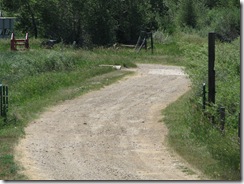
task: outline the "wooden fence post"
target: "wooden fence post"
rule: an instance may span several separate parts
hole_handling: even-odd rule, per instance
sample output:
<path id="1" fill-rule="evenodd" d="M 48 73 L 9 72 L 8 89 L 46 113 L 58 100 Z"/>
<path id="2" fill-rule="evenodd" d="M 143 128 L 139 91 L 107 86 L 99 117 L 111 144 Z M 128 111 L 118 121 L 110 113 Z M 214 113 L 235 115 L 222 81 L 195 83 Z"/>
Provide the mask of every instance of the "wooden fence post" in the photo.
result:
<path id="1" fill-rule="evenodd" d="M 209 43 L 208 41 L 209 54 L 208 71 L 208 87 L 209 91 L 208 100 L 209 103 L 215 103 L 215 92 L 216 94 L 215 87 L 215 72 L 214 68 L 215 62 L 215 33 L 211 32 L 210 34 L 209 32 Z"/>
<path id="2" fill-rule="evenodd" d="M 16 50 L 15 41 L 15 37 L 13 32 L 11 35 L 11 39 L 10 44 L 11 46 L 11 50 L 14 51 Z"/>
<path id="3" fill-rule="evenodd" d="M 151 39 L 151 52 L 153 55 L 154 49 L 154 43 L 153 36 L 153 32 L 150 33 Z"/>
<path id="4" fill-rule="evenodd" d="M 146 52 L 148 49 L 147 42 L 147 38 L 145 38 L 145 42 L 144 45 Z"/>
<path id="5" fill-rule="evenodd" d="M 29 49 L 29 35 L 30 34 L 26 33 L 25 44 L 25 48 L 28 49 Z"/>

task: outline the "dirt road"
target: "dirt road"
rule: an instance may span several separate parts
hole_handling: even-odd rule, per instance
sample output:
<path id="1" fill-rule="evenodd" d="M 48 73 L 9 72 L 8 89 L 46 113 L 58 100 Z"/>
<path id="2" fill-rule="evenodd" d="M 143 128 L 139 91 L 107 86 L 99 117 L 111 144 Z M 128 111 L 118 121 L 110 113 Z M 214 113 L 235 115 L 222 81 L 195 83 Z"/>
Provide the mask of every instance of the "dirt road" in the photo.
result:
<path id="1" fill-rule="evenodd" d="M 199 174 L 192 174 L 193 170 L 179 157 L 168 148 L 165 139 L 168 130 L 160 120 L 162 119 L 161 110 L 181 96 L 189 89 L 190 81 L 180 68 L 176 67 L 156 65 L 138 65 L 135 75 L 126 78 L 115 84 L 106 87 L 98 91 L 91 92 L 76 99 L 67 101 L 57 106 L 51 108 L 40 116 L 40 118 L 32 122 L 26 129 L 26 137 L 22 139 L 16 149 L 16 158 L 24 168 L 23 173 L 33 180 L 199 180 Z"/>

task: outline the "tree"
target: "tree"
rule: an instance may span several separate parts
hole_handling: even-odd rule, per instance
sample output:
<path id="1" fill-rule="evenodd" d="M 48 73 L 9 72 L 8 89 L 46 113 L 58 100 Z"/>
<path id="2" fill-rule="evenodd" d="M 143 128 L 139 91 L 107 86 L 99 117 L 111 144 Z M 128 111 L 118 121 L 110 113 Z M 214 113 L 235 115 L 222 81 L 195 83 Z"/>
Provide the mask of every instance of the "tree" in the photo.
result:
<path id="1" fill-rule="evenodd" d="M 30 17 L 32 25 L 32 29 L 34 33 L 35 38 L 39 37 L 38 36 L 38 31 L 36 18 L 34 8 L 35 10 L 36 1 L 32 0 L 34 1 L 28 0 L 22 0 L 21 3 L 23 4 L 22 6 L 24 10 L 22 13 L 25 13 Z"/>
<path id="2" fill-rule="evenodd" d="M 126 43 L 135 43 L 139 35 L 142 30 L 156 30 L 160 26 L 161 18 L 167 10 L 165 4 L 160 0 L 148 0 L 144 1 L 136 0 L 86 0 L 88 1 L 82 0 L 1 0 L 5 9 L 18 17 L 17 29 L 23 32 L 29 32 L 37 38 L 38 36 L 43 37 L 57 39 L 61 39 L 66 43 L 71 43 L 74 41 L 81 45 L 89 38 L 94 45 L 104 45 L 113 43 L 116 41 Z"/>
<path id="3" fill-rule="evenodd" d="M 120 0 L 120 2 L 116 4 L 116 11 L 114 14 L 115 19 L 118 23 L 116 32 L 116 36 L 118 40 L 118 42 L 129 43 L 136 43 L 136 42 L 141 31 L 146 29 L 148 24 L 147 12 L 149 5 L 147 1 L 131 0 Z"/>
<path id="4" fill-rule="evenodd" d="M 115 32 L 117 25 L 117 23 L 113 16 L 114 11 L 112 7 L 113 7 L 113 2 L 104 0 L 91 0 L 86 2 L 85 9 L 86 9 L 85 14 L 85 21 L 86 19 L 85 26 L 85 31 L 87 35 L 89 35 L 92 41 L 95 45 L 104 45 L 114 43 L 116 39 Z M 114 3 L 116 3 L 115 0 Z"/>
<path id="5" fill-rule="evenodd" d="M 197 22 L 197 13 L 196 13 L 194 4 L 193 0 L 181 0 L 181 1 L 179 5 L 180 7 L 178 15 L 179 21 L 181 27 L 187 26 L 192 28 L 196 28 Z"/>
<path id="6" fill-rule="evenodd" d="M 35 0 L 2 0 L 2 5 L 4 10 L 8 11 L 13 12 L 13 15 L 15 15 L 18 17 L 19 21 L 19 27 L 23 27 L 24 26 L 20 24 L 24 24 L 25 29 L 23 29 L 27 32 L 31 31 L 34 35 L 36 39 L 38 35 L 37 20 L 36 13 L 35 9 L 37 8 L 36 3 L 37 5 L 37 1 Z"/>

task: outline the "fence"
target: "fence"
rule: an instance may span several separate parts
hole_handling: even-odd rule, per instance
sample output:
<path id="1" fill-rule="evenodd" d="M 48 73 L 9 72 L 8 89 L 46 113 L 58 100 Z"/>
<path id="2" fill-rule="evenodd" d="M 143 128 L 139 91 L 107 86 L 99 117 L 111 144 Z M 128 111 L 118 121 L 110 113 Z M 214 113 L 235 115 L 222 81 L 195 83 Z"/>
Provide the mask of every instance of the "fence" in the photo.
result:
<path id="1" fill-rule="evenodd" d="M 211 32 L 210 34 L 209 32 L 208 45 L 208 70 L 208 92 L 207 92 L 205 83 L 203 83 L 202 88 L 202 108 L 205 112 L 207 104 L 209 106 L 215 104 L 216 89 L 215 84 L 215 68 L 214 70 L 215 64 L 215 35 L 216 33 Z M 225 107 L 219 106 L 217 114 L 220 116 L 216 118 L 214 115 L 208 114 L 207 115 L 212 122 L 212 124 L 215 124 L 215 120 L 218 119 L 220 122 L 220 129 L 223 133 L 225 129 L 226 114 L 226 110 Z M 240 127 L 241 117 L 239 112 L 238 132 L 238 136 L 240 139 Z M 208 100 L 207 102 L 206 94 L 208 94 Z"/>
<path id="2" fill-rule="evenodd" d="M 150 32 L 141 31 L 141 32 L 136 45 L 135 47 L 135 51 L 140 52 L 140 49 L 141 51 L 142 47 L 145 47 L 146 51 L 148 49 L 147 44 L 147 39 L 150 39 L 151 41 L 151 45 L 150 47 L 152 55 L 154 51 L 154 47 L 153 34 L 154 33 Z"/>
<path id="3" fill-rule="evenodd" d="M 7 118 L 8 106 L 8 86 L 7 86 L 0 84 L 0 116 L 5 118 L 5 119 Z"/>

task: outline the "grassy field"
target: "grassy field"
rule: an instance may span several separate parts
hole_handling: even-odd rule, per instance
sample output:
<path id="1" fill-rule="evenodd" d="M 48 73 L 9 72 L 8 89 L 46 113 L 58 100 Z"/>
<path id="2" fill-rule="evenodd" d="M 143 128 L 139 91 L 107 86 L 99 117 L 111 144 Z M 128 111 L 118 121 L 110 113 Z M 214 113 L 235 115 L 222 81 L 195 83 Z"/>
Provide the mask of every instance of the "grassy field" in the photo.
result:
<path id="1" fill-rule="evenodd" d="M 102 64 L 117 64 L 127 67 L 136 67 L 136 63 L 156 63 L 168 65 L 173 65 L 184 66 L 192 81 L 192 91 L 177 102 L 173 104 L 164 112 L 165 118 L 164 120 L 169 128 L 170 133 L 168 139 L 170 145 L 187 160 L 210 177 L 214 179 L 225 180 L 240 180 L 240 147 L 237 136 L 237 129 L 238 119 L 237 115 L 240 111 L 240 66 L 239 39 L 230 44 L 217 43 L 217 62 L 216 66 L 217 72 L 217 103 L 225 106 L 227 110 L 225 135 L 218 130 L 218 122 L 214 127 L 210 124 L 208 119 L 204 116 L 200 107 L 201 97 L 201 86 L 203 82 L 207 82 L 207 38 L 202 38 L 196 35 L 179 34 L 169 38 L 162 43 L 156 43 L 155 48 L 155 53 L 152 55 L 150 51 L 142 50 L 139 54 L 130 49 L 96 48 L 92 50 L 82 50 L 59 44 L 52 49 L 48 49 L 40 48 L 41 40 L 30 40 L 31 47 L 30 51 L 25 51 L 11 52 L 9 49 L 9 40 L 0 40 L 0 82 L 9 86 L 9 109 L 7 123 L 0 119 L 0 179 L 7 180 L 16 180 L 25 178 L 18 173 L 18 167 L 14 161 L 14 154 L 13 149 L 19 138 L 24 135 L 24 127 L 41 112 L 47 107 L 58 103 L 64 100 L 76 97 L 91 90 L 98 89 L 115 81 L 128 74 L 121 71 L 115 71 L 111 68 L 107 67 L 98 67 Z M 207 109 L 208 113 L 213 113 L 216 111 L 215 106 Z"/>
<path id="2" fill-rule="evenodd" d="M 105 53 L 101 54 L 100 51 L 87 51 L 74 49 L 60 45 L 53 49 L 40 49 L 38 40 L 31 40 L 31 51 L 24 51 L 10 52 L 8 41 L 1 41 L 0 53 L 0 82 L 9 87 L 9 110 L 6 123 L 2 117 L 0 120 L 0 179 L 9 180 L 21 179 L 25 176 L 18 175 L 18 167 L 14 162 L 14 146 L 20 137 L 24 135 L 24 127 L 41 112 L 47 107 L 56 104 L 61 101 L 76 97 L 91 90 L 96 90 L 117 80 L 124 76 L 129 74 L 128 72 L 116 71 L 110 67 L 99 67 L 100 64 L 119 64 L 128 67 L 135 67 L 136 65 L 127 57 L 124 58 L 110 55 Z"/>

